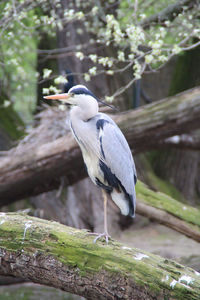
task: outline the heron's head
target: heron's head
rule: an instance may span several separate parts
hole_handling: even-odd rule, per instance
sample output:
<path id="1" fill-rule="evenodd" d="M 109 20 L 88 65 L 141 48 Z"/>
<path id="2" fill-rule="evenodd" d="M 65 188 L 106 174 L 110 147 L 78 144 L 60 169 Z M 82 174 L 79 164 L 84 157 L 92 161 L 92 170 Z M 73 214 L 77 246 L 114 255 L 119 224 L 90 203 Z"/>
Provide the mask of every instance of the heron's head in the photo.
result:
<path id="1" fill-rule="evenodd" d="M 59 100 L 67 104 L 76 105 L 80 105 L 86 101 L 88 102 L 93 101 L 99 101 L 99 100 L 88 88 L 83 85 L 76 85 L 69 89 L 68 93 L 57 94 L 43 97 L 46 99 L 57 100 Z"/>
<path id="2" fill-rule="evenodd" d="M 57 94 L 48 96 L 45 96 L 44 99 L 59 100 L 67 104 L 73 105 L 84 106 L 91 103 L 98 102 L 103 104 L 115 110 L 117 110 L 116 108 L 112 106 L 97 98 L 88 88 L 83 85 L 76 85 L 69 89 L 68 93 Z"/>

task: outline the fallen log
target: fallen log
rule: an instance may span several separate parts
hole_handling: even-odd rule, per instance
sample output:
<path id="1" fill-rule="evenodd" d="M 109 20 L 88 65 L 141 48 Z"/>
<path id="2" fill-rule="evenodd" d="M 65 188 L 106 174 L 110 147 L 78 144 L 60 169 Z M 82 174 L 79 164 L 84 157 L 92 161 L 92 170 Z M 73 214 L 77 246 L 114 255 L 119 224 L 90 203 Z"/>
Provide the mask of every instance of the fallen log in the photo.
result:
<path id="1" fill-rule="evenodd" d="M 185 267 L 174 261 L 157 256 L 144 251 L 128 247 L 115 241 L 111 240 L 108 245 L 100 241 L 96 244 L 93 243 L 93 237 L 84 230 L 78 230 L 60 224 L 56 222 L 52 222 L 19 214 L 11 213 L 5 214 L 0 214 L 0 275 L 10 275 L 30 280 L 33 282 L 58 288 L 68 292 L 80 295 L 90 299 L 141 299 L 139 300 L 168 299 L 194 300 L 200 298 L 200 273 L 190 268 Z"/>

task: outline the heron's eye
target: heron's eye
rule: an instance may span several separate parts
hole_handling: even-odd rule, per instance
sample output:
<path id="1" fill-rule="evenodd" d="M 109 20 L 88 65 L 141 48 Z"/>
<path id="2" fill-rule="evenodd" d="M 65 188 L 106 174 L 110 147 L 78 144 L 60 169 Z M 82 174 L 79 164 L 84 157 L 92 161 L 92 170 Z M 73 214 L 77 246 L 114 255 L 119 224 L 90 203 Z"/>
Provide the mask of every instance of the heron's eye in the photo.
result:
<path id="1" fill-rule="evenodd" d="M 70 93 L 71 97 L 74 97 L 76 95 L 74 93 Z"/>

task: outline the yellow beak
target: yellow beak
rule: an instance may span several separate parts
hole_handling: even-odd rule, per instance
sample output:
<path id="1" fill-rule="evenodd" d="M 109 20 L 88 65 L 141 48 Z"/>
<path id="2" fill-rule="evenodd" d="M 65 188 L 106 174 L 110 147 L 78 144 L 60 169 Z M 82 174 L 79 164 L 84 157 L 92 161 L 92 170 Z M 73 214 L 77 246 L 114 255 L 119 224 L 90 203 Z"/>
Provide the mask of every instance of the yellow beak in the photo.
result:
<path id="1" fill-rule="evenodd" d="M 71 96 L 71 95 L 67 93 L 62 93 L 64 94 L 57 94 L 53 95 L 45 96 L 42 98 L 49 100 L 49 99 L 52 100 L 66 100 L 70 98 Z"/>

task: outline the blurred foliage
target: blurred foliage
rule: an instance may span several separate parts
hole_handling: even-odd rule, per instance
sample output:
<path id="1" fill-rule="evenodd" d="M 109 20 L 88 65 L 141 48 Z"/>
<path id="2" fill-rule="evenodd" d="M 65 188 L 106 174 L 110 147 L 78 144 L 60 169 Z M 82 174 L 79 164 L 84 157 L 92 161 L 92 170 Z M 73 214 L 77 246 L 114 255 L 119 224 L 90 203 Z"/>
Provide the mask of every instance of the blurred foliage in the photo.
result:
<path id="1" fill-rule="evenodd" d="M 95 1 L 67 1 L 65 6 L 64 1 L 58 0 L 51 2 L 44 0 L 33 1 L 27 0 L 14 1 L 10 0 L 0 2 L 0 24 L 1 28 L 0 37 L 1 66 L 0 73 L 3 88 L 7 91 L 7 101 L 11 102 L 25 122 L 30 121 L 37 102 L 36 97 L 37 81 L 41 82 L 51 80 L 61 74 L 55 74 L 56 70 L 44 78 L 42 71 L 38 75 L 36 63 L 39 63 L 37 49 L 40 40 L 44 33 L 55 40 L 56 33 L 66 28 L 67 24 L 74 23 L 77 29 L 77 35 L 84 40 L 85 30 L 89 35 L 91 39 L 79 45 L 72 45 L 70 49 L 66 49 L 65 54 L 69 52 L 81 61 L 90 62 L 84 66 L 90 65 L 81 76 L 87 82 L 93 77 L 103 73 L 112 76 L 116 73 L 122 73 L 131 68 L 133 76 L 127 84 L 112 95 L 106 97 L 109 102 L 121 94 L 137 79 L 141 78 L 142 74 L 164 66 L 171 57 L 195 46 L 194 37 L 199 40 L 200 34 L 198 13 L 199 3 L 194 4 L 192 9 L 185 5 L 180 13 L 172 21 L 167 20 L 160 24 L 150 22 L 148 28 L 143 27 L 144 21 L 156 14 L 162 14 L 165 9 L 177 1 L 151 0 L 141 1 L 125 0 L 116 3 L 112 0 L 106 1 Z M 105 56 L 97 56 L 97 48 L 101 47 L 105 50 L 111 46 L 115 50 L 113 55 L 107 56 L 104 50 Z M 58 78 L 50 88 L 45 88 L 44 93 L 57 92 Z M 49 53 L 47 48 L 43 55 L 43 64 L 48 66 Z M 53 52 L 55 54 L 60 53 L 56 47 Z"/>
<path id="2" fill-rule="evenodd" d="M 120 2 L 118 14 L 121 20 L 124 24 L 126 24 L 131 21 L 132 22 L 134 22 L 130 19 L 137 18 L 142 19 L 146 17 L 151 17 L 149 16 L 156 14 L 154 13 L 158 13 L 165 8 L 167 3 L 167 6 L 176 3 L 176 0 L 170 0 L 166 2 L 165 0 L 158 0 L 160 1 L 154 0 L 147 0 L 143 1 L 143 0 L 136 1 L 130 1 L 124 0 Z M 133 12 L 133 11 L 135 11 L 135 16 Z"/>
<path id="3" fill-rule="evenodd" d="M 36 88 L 36 80 L 37 80 L 35 71 L 36 65 L 36 60 L 37 38 L 33 35 L 34 31 L 34 28 L 30 31 L 33 24 L 33 18 L 34 14 L 31 10 L 23 20 L 13 20 L 6 29 L 2 28 L 1 34 L 0 52 L 1 50 L 1 60 L 0 77 L 4 91 L 4 95 L 6 95 L 5 101 L 10 101 L 10 103 L 19 114 L 22 119 L 26 122 L 32 120 L 32 112 L 35 106 Z M 1 20 L 5 17 L 6 11 L 9 1 L 0 4 Z M 28 25 L 29 31 L 26 30 Z"/>
<path id="4" fill-rule="evenodd" d="M 151 188 L 161 192 L 181 202 L 186 202 L 185 198 L 184 197 L 181 193 L 175 186 L 165 179 L 165 180 L 161 178 L 162 177 L 156 175 L 155 171 L 153 168 L 155 160 L 159 160 L 159 154 L 160 156 L 162 152 L 154 150 L 156 151 L 151 151 L 145 154 L 140 154 L 140 159 L 144 168 L 145 172 L 145 181 Z"/>
<path id="5" fill-rule="evenodd" d="M 171 96 L 175 94 L 179 93 L 187 89 L 193 88 L 194 87 L 200 85 L 200 46 L 195 48 L 188 52 L 186 52 L 179 56 L 177 60 L 176 65 L 174 72 L 170 89 L 169 94 Z"/>

